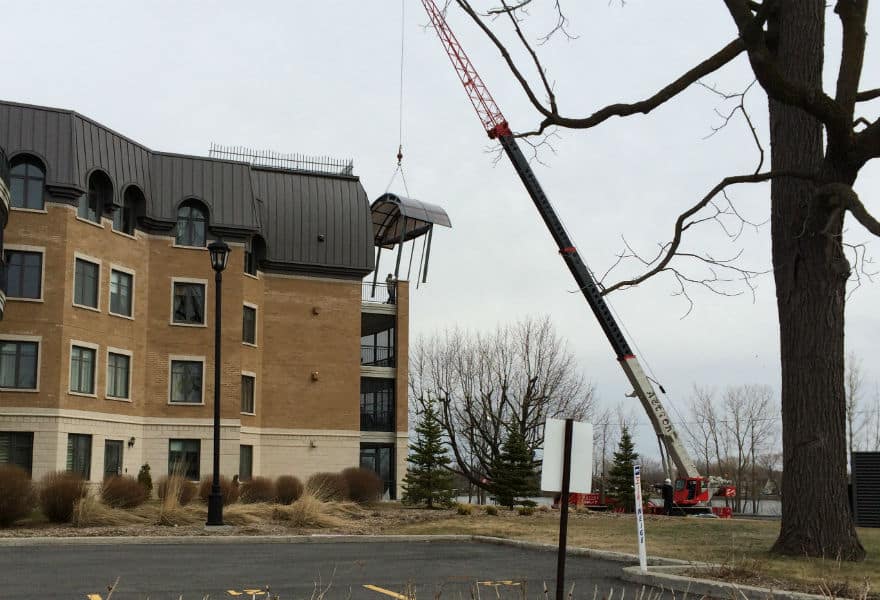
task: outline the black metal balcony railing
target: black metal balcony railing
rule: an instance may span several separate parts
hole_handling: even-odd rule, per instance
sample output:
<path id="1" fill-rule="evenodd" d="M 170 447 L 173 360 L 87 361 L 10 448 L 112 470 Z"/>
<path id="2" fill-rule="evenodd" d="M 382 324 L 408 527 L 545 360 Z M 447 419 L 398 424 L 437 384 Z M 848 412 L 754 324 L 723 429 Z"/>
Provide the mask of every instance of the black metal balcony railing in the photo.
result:
<path id="1" fill-rule="evenodd" d="M 368 413 L 361 412 L 361 431 L 384 432 L 391 432 L 395 431 L 395 421 L 394 410 L 389 411 L 380 411 Z"/>
<path id="2" fill-rule="evenodd" d="M 0 227 L 5 227 L 7 212 L 8 214 L 10 187 L 10 167 L 4 149 L 0 146 L 0 208 L 4 212 L 0 217 Z"/>
<path id="3" fill-rule="evenodd" d="M 361 345 L 361 366 L 391 367 L 395 367 L 394 352 L 394 346 Z"/>
<path id="4" fill-rule="evenodd" d="M 396 304 L 396 283 L 389 284 L 385 282 L 378 282 L 374 285 L 365 281 L 362 285 L 362 302 L 369 303 L 392 304 Z"/>

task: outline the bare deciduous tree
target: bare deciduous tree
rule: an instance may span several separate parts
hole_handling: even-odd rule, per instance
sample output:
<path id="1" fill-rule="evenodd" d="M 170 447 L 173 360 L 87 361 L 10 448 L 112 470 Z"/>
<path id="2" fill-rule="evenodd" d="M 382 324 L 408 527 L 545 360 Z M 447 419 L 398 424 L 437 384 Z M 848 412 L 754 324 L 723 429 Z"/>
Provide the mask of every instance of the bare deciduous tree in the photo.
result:
<path id="1" fill-rule="evenodd" d="M 847 464 L 851 469 L 852 453 L 859 448 L 858 440 L 861 433 L 867 424 L 867 419 L 861 419 L 862 412 L 860 411 L 862 390 L 864 382 L 862 371 L 861 359 L 851 351 L 847 356 L 846 378 L 845 382 L 846 404 L 847 450 Z"/>
<path id="2" fill-rule="evenodd" d="M 551 127 L 590 129 L 617 117 L 645 114 L 672 100 L 690 86 L 743 56 L 769 102 L 770 169 L 763 171 L 763 148 L 752 122 L 748 121 L 760 152 L 758 167 L 752 173 L 727 176 L 689 209 L 674 218 L 672 237 L 642 275 L 606 287 L 606 291 L 630 287 L 660 273 L 672 274 L 683 287 L 690 282 L 713 288 L 718 276 L 688 278 L 675 264 L 690 260 L 724 266 L 707 254 L 681 251 L 682 238 L 695 226 L 712 218 L 713 201 L 733 185 L 770 181 L 771 256 L 780 331 L 784 469 L 783 481 L 784 505 L 780 534 L 773 548 L 778 553 L 861 560 L 865 554 L 846 505 L 846 426 L 844 384 L 844 314 L 847 281 L 853 271 L 845 253 L 844 222 L 847 215 L 875 236 L 880 236 L 880 222 L 868 210 L 852 187 L 865 164 L 880 156 L 880 120 L 875 111 L 858 110 L 862 103 L 880 97 L 880 89 L 864 89 L 861 84 L 867 37 L 868 0 L 838 0 L 832 3 L 840 27 L 841 53 L 833 89 L 824 90 L 826 22 L 829 18 L 825 0 L 723 0 L 718 9 L 729 14 L 736 36 L 719 43 L 720 48 L 649 97 L 632 103 L 616 103 L 576 116 L 562 114 L 552 82 L 525 28 L 525 18 L 546 6 L 555 25 L 550 33 L 537 35 L 539 44 L 555 34 L 566 34 L 568 22 L 559 2 L 488 0 L 483 15 L 466 0 L 455 0 L 497 49 L 537 115 L 537 125 L 519 136 L 542 135 Z M 510 52 L 493 28 L 491 18 L 496 27 L 507 24 L 524 52 Z M 678 39 L 658 29 L 658 43 Z M 741 269 L 733 273 L 746 279 L 752 274 Z"/>
<path id="3" fill-rule="evenodd" d="M 500 326 L 490 333 L 472 333 L 454 330 L 420 340 L 411 351 L 410 380 L 410 403 L 429 397 L 437 399 L 446 439 L 452 450 L 458 472 L 474 485 L 485 489 L 487 474 L 510 430 L 518 429 L 532 453 L 543 447 L 543 428 L 546 418 L 587 418 L 593 408 L 594 390 L 579 371 L 574 357 L 554 328 L 549 317 L 524 319 L 510 326 Z"/>

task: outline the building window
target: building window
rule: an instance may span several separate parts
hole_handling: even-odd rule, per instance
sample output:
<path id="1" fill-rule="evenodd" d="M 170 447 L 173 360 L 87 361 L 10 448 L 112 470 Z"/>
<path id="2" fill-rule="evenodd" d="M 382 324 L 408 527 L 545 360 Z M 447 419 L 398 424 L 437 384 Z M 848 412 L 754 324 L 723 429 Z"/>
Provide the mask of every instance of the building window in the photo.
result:
<path id="1" fill-rule="evenodd" d="M 75 267 L 74 305 L 98 309 L 98 293 L 100 266 L 96 263 L 80 258 L 75 258 Z"/>
<path id="2" fill-rule="evenodd" d="M 239 481 L 249 481 L 252 479 L 253 461 L 253 446 L 249 445 L 240 445 L 240 456 Z"/>
<path id="3" fill-rule="evenodd" d="M 255 307 L 245 305 L 243 308 L 243 327 L 242 338 L 244 343 L 256 345 L 256 327 L 257 311 Z"/>
<path id="4" fill-rule="evenodd" d="M 394 459 L 395 449 L 393 445 L 385 444 L 362 444 L 360 450 L 360 464 L 361 468 L 368 469 L 376 473 L 383 483 L 383 500 L 393 500 L 396 496 L 396 491 L 394 467 Z"/>
<path id="5" fill-rule="evenodd" d="M 135 226 L 135 220 L 138 208 L 145 203 L 143 195 L 137 187 L 129 185 L 124 194 L 122 205 L 116 208 L 113 213 L 113 222 L 112 226 L 113 230 L 129 235 L 133 235 Z"/>
<path id="6" fill-rule="evenodd" d="M 171 384 L 170 403 L 202 404 L 203 375 L 204 365 L 203 361 L 183 360 L 171 360 Z"/>
<path id="7" fill-rule="evenodd" d="M 186 478 L 187 480 L 196 481 L 200 479 L 200 440 L 196 439 L 169 439 L 169 457 L 168 474 L 173 475 L 178 474 Z"/>
<path id="8" fill-rule="evenodd" d="M 244 272 L 248 274 L 256 276 L 257 272 L 256 261 L 254 254 L 251 248 L 247 247 L 244 253 Z"/>
<path id="9" fill-rule="evenodd" d="M 45 172 L 41 164 L 35 159 L 28 156 L 12 160 L 10 173 L 11 197 L 11 207 L 39 210 L 44 210 L 44 191 Z"/>
<path id="10" fill-rule="evenodd" d="M 109 397 L 123 399 L 129 399 L 130 366 L 131 358 L 129 355 L 108 351 L 107 380 L 107 386 L 106 395 Z"/>
<path id="11" fill-rule="evenodd" d="M 176 324 L 201 325 L 205 324 L 205 284 L 201 283 L 173 282 L 173 315 L 172 322 Z"/>
<path id="12" fill-rule="evenodd" d="M 38 353 L 38 342 L 28 341 L 0 340 L 0 388 L 7 389 L 37 390 Z"/>
<path id="13" fill-rule="evenodd" d="M 361 378 L 360 404 L 361 424 L 361 431 L 381 431 L 390 432 L 395 431 L 395 413 L 394 409 L 395 397 L 395 379 Z"/>
<path id="14" fill-rule="evenodd" d="M 96 349 L 76 345 L 72 345 L 71 350 L 70 373 L 70 392 L 85 394 L 91 395 L 95 393 L 95 377 Z"/>
<path id="15" fill-rule="evenodd" d="M 192 202 L 188 202 L 181 205 L 178 211 L 178 215 L 176 237 L 176 244 L 180 246 L 205 247 L 206 243 L 206 225 L 207 219 L 205 209 L 198 203 Z"/>
<path id="16" fill-rule="evenodd" d="M 87 193 L 81 196 L 79 200 L 77 214 L 79 218 L 100 224 L 102 215 L 106 207 L 112 206 L 113 186 L 108 176 L 104 173 L 100 171 L 94 171 L 89 178 Z"/>
<path id="17" fill-rule="evenodd" d="M 68 434 L 66 471 L 81 475 L 86 480 L 90 480 L 91 453 L 92 447 L 92 436 L 84 434 Z"/>
<path id="18" fill-rule="evenodd" d="M 123 316 L 132 317 L 132 309 L 133 275 L 115 269 L 111 269 L 110 278 L 110 313 Z"/>
<path id="19" fill-rule="evenodd" d="M 7 267 L 7 288 L 6 293 L 9 298 L 34 299 L 38 300 L 42 298 L 42 274 L 43 252 L 11 250 L 5 252 Z"/>
<path id="20" fill-rule="evenodd" d="M 34 436 L 33 432 L 0 432 L 0 464 L 9 464 L 17 466 L 28 472 L 28 474 L 32 474 L 33 440 Z"/>
<path id="21" fill-rule="evenodd" d="M 241 413 L 254 414 L 255 412 L 255 377 L 252 375 L 247 375 L 243 374 L 241 377 Z"/>
<path id="22" fill-rule="evenodd" d="M 370 366 L 395 367 L 395 362 L 394 344 L 395 336 L 395 331 L 394 327 L 389 327 L 388 329 L 362 336 L 361 341 L 361 365 Z"/>

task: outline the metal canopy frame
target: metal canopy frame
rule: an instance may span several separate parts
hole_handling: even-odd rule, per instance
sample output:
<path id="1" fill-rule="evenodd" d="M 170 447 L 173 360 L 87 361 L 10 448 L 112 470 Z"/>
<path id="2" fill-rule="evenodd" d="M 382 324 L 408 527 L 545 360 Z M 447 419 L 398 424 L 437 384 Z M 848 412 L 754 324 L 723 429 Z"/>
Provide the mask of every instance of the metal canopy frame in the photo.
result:
<path id="1" fill-rule="evenodd" d="M 373 284 L 375 288 L 379 272 L 382 249 L 393 250 L 394 246 L 398 246 L 394 275 L 395 279 L 399 279 L 400 267 L 404 245 L 408 242 L 424 236 L 419 269 L 421 283 L 426 282 L 434 224 L 451 228 L 451 221 L 445 210 L 437 205 L 389 193 L 385 193 L 372 203 L 371 208 L 374 242 L 377 249 Z M 414 251 L 414 247 L 410 257 L 408 273 L 411 272 Z"/>

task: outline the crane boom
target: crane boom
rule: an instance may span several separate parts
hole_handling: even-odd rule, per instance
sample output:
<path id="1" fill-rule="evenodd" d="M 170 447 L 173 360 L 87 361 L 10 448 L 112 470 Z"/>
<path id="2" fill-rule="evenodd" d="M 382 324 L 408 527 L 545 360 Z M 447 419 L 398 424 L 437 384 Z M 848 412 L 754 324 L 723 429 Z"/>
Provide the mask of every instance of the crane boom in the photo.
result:
<path id="1" fill-rule="evenodd" d="M 583 261 L 541 186 L 529 162 L 523 154 L 503 115 L 471 62 L 449 27 L 443 14 L 432 0 L 421 1 L 489 137 L 498 140 L 521 180 L 555 242 L 561 255 L 612 347 L 620 364 L 648 415 L 654 429 L 677 468 L 680 478 L 700 478 L 699 472 L 680 439 L 668 414 L 613 316 L 588 268 Z"/>

